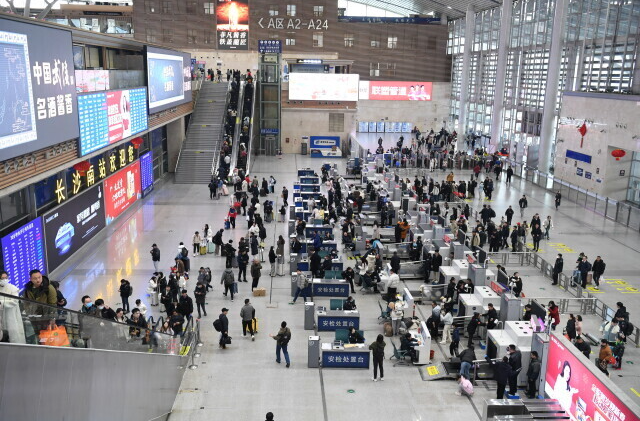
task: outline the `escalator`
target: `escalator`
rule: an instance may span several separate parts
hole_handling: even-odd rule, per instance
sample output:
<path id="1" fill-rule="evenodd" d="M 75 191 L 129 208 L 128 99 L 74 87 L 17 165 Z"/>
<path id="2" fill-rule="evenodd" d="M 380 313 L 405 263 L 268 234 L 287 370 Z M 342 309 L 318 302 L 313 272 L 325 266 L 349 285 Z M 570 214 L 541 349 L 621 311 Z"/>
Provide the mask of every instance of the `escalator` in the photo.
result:
<path id="1" fill-rule="evenodd" d="M 165 334 L 143 327 L 148 323 L 143 319 L 135 326 L 121 323 L 0 293 L 0 310 L 2 334 L 0 345 L 0 420 L 36 421 L 44 419 L 73 421 L 90 419 L 97 421 L 119 419 L 141 420 L 164 419 L 169 415 L 178 392 L 185 370 L 192 362 L 196 347 L 199 342 L 199 322 L 187 322 L 183 337 Z M 154 328 L 163 322 L 162 317 L 159 321 L 149 320 Z"/>
<path id="2" fill-rule="evenodd" d="M 240 128 L 237 132 L 239 149 L 238 150 L 236 167 L 241 170 L 247 173 L 249 168 L 249 162 L 251 151 L 251 141 L 253 134 L 253 116 L 256 90 L 252 79 L 246 82 L 244 90 L 244 95 L 240 112 L 239 113 L 242 117 L 239 121 Z"/>

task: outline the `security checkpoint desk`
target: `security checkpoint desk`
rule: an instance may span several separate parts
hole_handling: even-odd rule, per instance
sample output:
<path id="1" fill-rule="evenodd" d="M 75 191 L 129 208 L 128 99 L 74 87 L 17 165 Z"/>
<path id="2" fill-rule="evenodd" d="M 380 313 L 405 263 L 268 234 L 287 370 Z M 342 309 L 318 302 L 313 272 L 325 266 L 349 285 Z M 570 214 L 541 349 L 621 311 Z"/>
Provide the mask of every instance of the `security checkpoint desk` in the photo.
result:
<path id="1" fill-rule="evenodd" d="M 347 368 L 368 369 L 370 365 L 371 354 L 367 344 L 346 344 L 340 347 L 334 347 L 334 344 L 330 343 L 322 343 L 322 349 L 321 347 L 322 357 L 321 359 L 323 368 Z"/>
<path id="2" fill-rule="evenodd" d="M 360 313 L 356 310 L 347 311 L 343 310 L 318 310 L 316 313 L 316 324 L 318 331 L 334 331 L 337 329 L 348 329 L 352 327 L 359 330 Z"/>
<path id="3" fill-rule="evenodd" d="M 315 278 L 312 283 L 312 294 L 314 298 L 323 297 L 330 297 L 345 298 L 349 296 L 350 288 L 349 283 L 341 279 L 319 279 Z"/>
<path id="4" fill-rule="evenodd" d="M 412 338 L 418 340 L 418 345 L 414 347 L 417 353 L 417 360 L 412 363 L 415 365 L 424 365 L 429 364 L 430 360 L 431 346 L 431 337 L 429 332 L 424 321 L 421 321 L 419 325 L 421 327 L 418 329 L 410 329 L 408 332 L 411 334 Z"/>
<path id="5" fill-rule="evenodd" d="M 487 312 L 489 308 L 487 304 L 492 303 L 498 313 L 500 309 L 501 300 L 499 295 L 489 287 L 485 286 L 475 286 L 473 294 L 460 294 L 459 298 L 460 306 L 458 314 L 460 316 L 471 316 L 475 311 L 482 314 Z"/>

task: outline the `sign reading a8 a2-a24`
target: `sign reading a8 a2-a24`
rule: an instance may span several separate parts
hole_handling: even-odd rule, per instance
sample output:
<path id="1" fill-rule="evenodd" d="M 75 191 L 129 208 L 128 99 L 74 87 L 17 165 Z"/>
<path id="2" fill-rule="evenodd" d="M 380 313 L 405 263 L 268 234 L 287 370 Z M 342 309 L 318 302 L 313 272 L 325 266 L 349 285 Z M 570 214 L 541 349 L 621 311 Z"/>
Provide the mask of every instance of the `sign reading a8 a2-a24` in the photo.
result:
<path id="1" fill-rule="evenodd" d="M 296 18 L 276 18 L 273 17 L 269 18 L 260 18 L 258 23 L 261 28 L 274 29 L 287 29 L 298 30 L 305 29 L 312 30 L 317 30 L 321 29 L 328 30 L 328 20 L 316 19 L 311 19 L 307 21 Z"/>

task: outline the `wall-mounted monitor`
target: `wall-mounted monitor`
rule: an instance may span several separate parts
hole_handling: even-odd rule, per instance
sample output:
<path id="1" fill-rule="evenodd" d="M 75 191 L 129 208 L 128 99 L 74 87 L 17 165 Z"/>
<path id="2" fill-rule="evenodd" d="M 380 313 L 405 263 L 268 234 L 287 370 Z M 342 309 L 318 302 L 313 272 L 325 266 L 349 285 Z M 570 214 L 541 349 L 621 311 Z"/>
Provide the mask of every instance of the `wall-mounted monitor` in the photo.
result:
<path id="1" fill-rule="evenodd" d="M 147 46 L 146 51 L 146 70 L 148 86 L 148 91 L 149 113 L 152 114 L 192 101 L 191 82 L 191 54 L 165 49 L 161 49 Z"/>

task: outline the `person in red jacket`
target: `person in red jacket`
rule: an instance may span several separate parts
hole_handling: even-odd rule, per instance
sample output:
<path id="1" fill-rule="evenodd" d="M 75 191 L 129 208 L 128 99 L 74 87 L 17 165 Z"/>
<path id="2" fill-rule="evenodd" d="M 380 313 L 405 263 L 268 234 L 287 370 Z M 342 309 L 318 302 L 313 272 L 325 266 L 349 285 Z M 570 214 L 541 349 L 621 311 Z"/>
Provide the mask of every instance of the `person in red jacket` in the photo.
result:
<path id="1" fill-rule="evenodd" d="M 548 318 L 551 322 L 552 331 L 553 330 L 555 330 L 556 326 L 560 324 L 559 308 L 558 307 L 553 300 L 548 303 Z"/>

